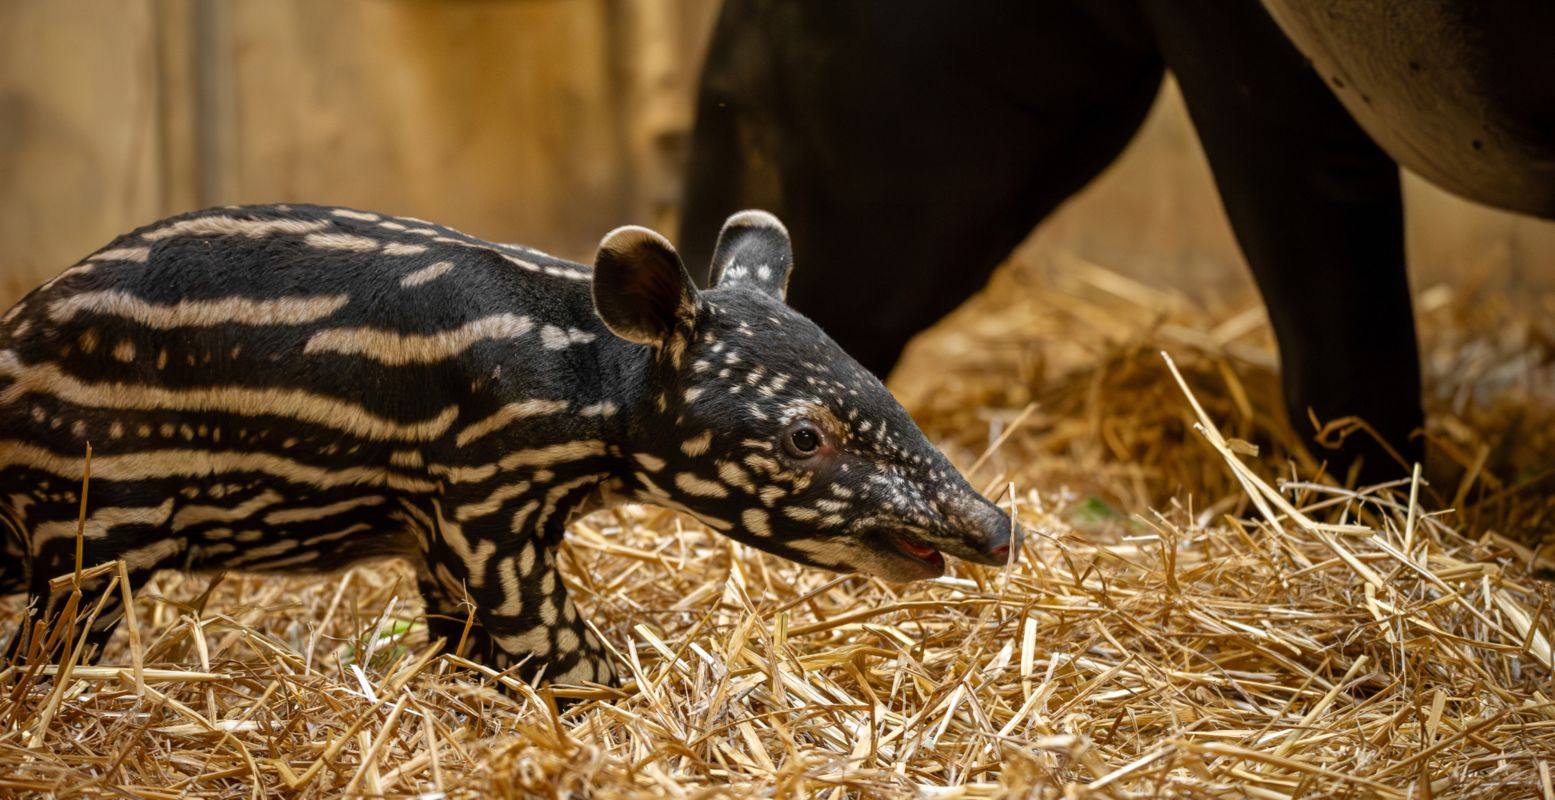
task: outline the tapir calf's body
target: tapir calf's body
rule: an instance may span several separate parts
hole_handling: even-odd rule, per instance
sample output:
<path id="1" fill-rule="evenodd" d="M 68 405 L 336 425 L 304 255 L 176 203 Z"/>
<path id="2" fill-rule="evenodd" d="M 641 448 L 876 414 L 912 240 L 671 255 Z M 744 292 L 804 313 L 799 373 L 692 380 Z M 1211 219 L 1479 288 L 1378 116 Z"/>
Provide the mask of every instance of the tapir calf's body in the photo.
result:
<path id="1" fill-rule="evenodd" d="M 400 556 L 416 565 L 432 635 L 459 642 L 471 600 L 479 618 L 466 649 L 491 665 L 559 681 L 609 680 L 604 650 L 567 595 L 552 553 L 573 513 L 619 496 L 689 511 L 728 535 L 811 564 L 897 576 L 914 555 L 932 571 L 939 547 L 968 556 L 941 535 L 976 541 L 969 558 L 996 547 L 1002 514 L 970 492 L 873 380 L 781 301 L 787 234 L 766 214 L 731 221 L 731 243 L 746 229 L 755 237 L 724 257 L 749 284 L 696 293 L 667 243 L 643 229 L 622 229 L 606 239 L 595 269 L 515 246 L 492 244 L 435 224 L 346 209 L 264 206 L 216 209 L 169 219 L 124 235 L 22 300 L 0 322 L 0 512 L 6 523 L 0 593 L 30 592 L 38 615 L 58 612 L 47 581 L 73 569 L 87 444 L 93 449 L 83 542 L 86 566 L 122 557 L 136 586 L 157 569 L 321 572 L 373 557 Z M 862 496 L 885 521 L 869 530 L 853 527 Z M 100 644 L 120 613 L 111 607 L 100 616 L 94 642 Z M 883 471 L 852 462 L 890 460 Z M 737 264 L 740 254 L 777 257 Z"/>

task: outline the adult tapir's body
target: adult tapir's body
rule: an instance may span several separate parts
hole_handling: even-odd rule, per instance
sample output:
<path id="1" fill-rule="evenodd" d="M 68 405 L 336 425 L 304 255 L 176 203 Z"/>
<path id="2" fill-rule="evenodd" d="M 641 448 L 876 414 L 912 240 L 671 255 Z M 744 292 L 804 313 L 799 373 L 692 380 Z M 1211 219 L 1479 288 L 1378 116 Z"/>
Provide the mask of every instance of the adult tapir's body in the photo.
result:
<path id="1" fill-rule="evenodd" d="M 1555 219 L 1555 26 L 1555 4 L 1544 0 L 1408 0 L 1262 0 L 1282 30 L 1308 59 L 1352 116 L 1398 163 L 1463 197 L 1510 210 Z"/>
<path id="2" fill-rule="evenodd" d="M 670 244 L 649 230 L 623 227 L 605 238 L 593 270 L 520 247 L 492 244 L 431 223 L 345 209 L 261 206 L 210 210 L 164 221 L 125 235 L 25 298 L 0 321 L 0 593 L 30 591 L 40 613 L 55 613 L 62 597 L 47 582 L 73 568 L 86 445 L 94 445 L 83 542 L 85 566 L 122 557 L 137 585 L 156 568 L 319 571 L 377 556 L 402 556 L 417 566 L 432 633 L 459 642 L 470 598 L 479 622 L 468 643 L 476 658 L 561 680 L 604 679 L 610 674 L 601 644 L 577 613 L 555 567 L 553 550 L 571 513 L 620 496 L 687 510 L 729 536 L 806 563 L 903 579 L 935 575 L 944 566 L 937 550 L 1001 564 L 1012 534 L 1008 517 L 970 490 L 874 379 L 781 300 L 791 262 L 786 231 L 769 215 L 750 211 L 730 219 L 715 268 L 727 276 L 714 291 L 696 292 Z M 110 606 L 91 640 L 100 643 L 119 614 Z"/>
<path id="3" fill-rule="evenodd" d="M 1555 48 L 1549 47 L 1555 5 L 1536 0 L 1485 5 L 1458 0 L 1267 2 L 1323 69 L 1321 79 L 1263 9 L 1249 0 L 1001 0 L 973 3 L 790 3 L 779 0 L 727 0 L 703 74 L 683 234 L 694 242 L 706 237 L 726 208 L 752 203 L 781 210 L 798 243 L 800 259 L 830 266 L 796 277 L 792 299 L 873 371 L 888 371 L 908 339 L 967 298 L 1034 225 L 1113 161 L 1142 122 L 1167 68 L 1176 76 L 1216 178 L 1226 210 L 1267 303 L 1280 348 L 1288 407 L 1297 425 L 1351 415 L 1364 416 L 1400 453 L 1419 457 L 1419 364 L 1404 260 L 1399 176 L 1390 155 L 1451 189 L 1497 205 L 1549 216 L 1555 212 Z M 1352 440 L 1351 451 L 1366 454 L 1367 477 L 1391 477 L 1398 468 L 1382 453 Z M 871 296 L 870 314 L 858 314 L 859 295 Z"/>

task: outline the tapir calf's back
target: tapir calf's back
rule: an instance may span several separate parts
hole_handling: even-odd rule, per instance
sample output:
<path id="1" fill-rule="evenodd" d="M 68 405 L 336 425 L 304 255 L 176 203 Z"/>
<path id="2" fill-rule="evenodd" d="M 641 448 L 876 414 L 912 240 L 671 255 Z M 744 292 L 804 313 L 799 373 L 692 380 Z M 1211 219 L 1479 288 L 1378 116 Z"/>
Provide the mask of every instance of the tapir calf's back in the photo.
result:
<path id="1" fill-rule="evenodd" d="M 125 235 L 28 296 L 0 321 L 0 509 L 14 528 L 30 531 L 33 560 L 53 568 L 73 560 L 88 442 L 93 447 L 84 536 L 131 563 L 160 564 L 178 554 L 186 567 L 323 569 L 366 556 L 411 552 L 433 517 L 423 506 L 445 472 L 476 470 L 495 457 L 496 435 L 521 417 L 578 405 L 552 397 L 569 353 L 599 335 L 588 317 L 556 299 L 586 294 L 588 270 L 526 249 L 492 244 L 429 223 L 341 209 L 253 207 L 214 210 L 176 218 Z M 535 447 L 567 439 L 562 430 L 531 429 Z M 547 298 L 526 308 L 524 297 Z"/>

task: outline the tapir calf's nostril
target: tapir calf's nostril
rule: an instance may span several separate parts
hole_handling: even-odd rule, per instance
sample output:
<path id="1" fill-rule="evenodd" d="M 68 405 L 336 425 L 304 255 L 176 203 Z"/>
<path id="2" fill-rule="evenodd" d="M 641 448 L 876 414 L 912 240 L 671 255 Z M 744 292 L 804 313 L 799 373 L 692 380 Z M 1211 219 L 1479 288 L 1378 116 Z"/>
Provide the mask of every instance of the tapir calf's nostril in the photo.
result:
<path id="1" fill-rule="evenodd" d="M 1008 560 L 1009 550 L 1010 549 L 1008 543 L 994 548 L 990 551 L 990 555 L 1001 560 Z"/>

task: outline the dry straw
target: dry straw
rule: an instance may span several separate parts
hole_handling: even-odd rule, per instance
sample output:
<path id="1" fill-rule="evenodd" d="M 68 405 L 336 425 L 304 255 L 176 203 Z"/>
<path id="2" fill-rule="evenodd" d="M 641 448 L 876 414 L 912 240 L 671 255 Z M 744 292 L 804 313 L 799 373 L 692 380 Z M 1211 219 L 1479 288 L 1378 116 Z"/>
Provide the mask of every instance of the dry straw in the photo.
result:
<path id="1" fill-rule="evenodd" d="M 626 688 L 555 690 L 582 701 L 558 717 L 553 696 L 428 647 L 408 574 L 388 564 L 323 578 L 162 576 L 144 593 L 103 659 L 84 666 L 60 628 L 52 661 L 37 654 L 0 671 L 0 795 L 151 797 L 383 796 L 1210 797 L 1555 798 L 1555 697 L 1551 696 L 1552 593 L 1536 548 L 1546 522 L 1550 416 L 1534 403 L 1548 383 L 1533 326 L 1476 325 L 1462 296 L 1423 298 L 1435 384 L 1432 469 L 1352 492 L 1299 459 L 1276 415 L 1276 389 L 1259 313 L 1210 311 L 1084 265 L 1072 264 L 1001 306 L 989 303 L 919 353 L 936 368 L 903 374 L 899 387 L 923 422 L 1034 534 L 1017 564 L 1002 571 L 961 564 L 940 581 L 903 586 L 803 569 L 740 547 L 670 513 L 631 507 L 576 524 L 562 557 L 573 590 L 618 652 Z M 81 597 L 74 615 L 88 618 L 97 598 Z"/>

